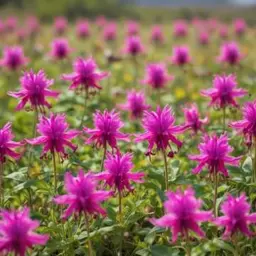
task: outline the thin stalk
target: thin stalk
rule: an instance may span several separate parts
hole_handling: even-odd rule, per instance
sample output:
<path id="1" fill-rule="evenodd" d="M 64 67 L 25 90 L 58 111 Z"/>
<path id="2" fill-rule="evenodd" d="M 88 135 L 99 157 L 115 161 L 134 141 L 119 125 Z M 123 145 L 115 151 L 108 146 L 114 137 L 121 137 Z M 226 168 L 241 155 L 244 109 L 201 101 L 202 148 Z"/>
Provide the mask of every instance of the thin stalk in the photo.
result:
<path id="1" fill-rule="evenodd" d="M 256 182 L 256 136 L 254 139 L 254 164 L 253 173 L 253 177 L 252 178 L 253 182 Z"/>
<path id="2" fill-rule="evenodd" d="M 163 149 L 162 152 L 164 161 L 165 173 L 164 171 L 165 183 L 165 188 L 167 192 L 168 189 L 168 169 L 167 160 L 166 153 Z"/>
<path id="3" fill-rule="evenodd" d="M 81 122 L 79 127 L 80 127 L 81 130 L 83 124 L 84 118 L 86 114 L 87 108 L 86 109 L 87 105 L 87 102 L 89 97 L 88 90 L 89 89 L 85 89 L 84 102 L 84 112 L 82 116 Z"/>
<path id="4" fill-rule="evenodd" d="M 54 189 L 56 195 L 57 189 L 57 173 L 56 160 L 55 151 L 53 151 L 52 154 L 53 162 L 54 176 Z"/>
<path id="5" fill-rule="evenodd" d="M 214 204 L 213 202 L 214 208 L 213 207 L 214 211 L 214 215 L 216 218 L 218 214 L 217 209 L 217 202 L 218 186 L 218 175 L 217 171 L 214 171 Z"/>
<path id="6" fill-rule="evenodd" d="M 119 207 L 119 217 L 120 223 L 121 225 L 123 220 L 122 215 L 122 194 L 120 190 L 118 190 Z M 120 241 L 120 247 L 119 256 L 122 256 L 123 239 L 123 232 L 121 228 Z"/>
<path id="7" fill-rule="evenodd" d="M 4 167 L 4 163 L 2 162 L 0 162 L 0 202 L 3 207 L 4 205 L 4 192 L 3 181 Z"/>
<path id="8" fill-rule="evenodd" d="M 104 162 L 106 157 L 107 149 L 107 145 L 105 145 L 104 148 L 104 150 L 102 158 L 100 171 L 102 172 L 104 168 Z"/>
<path id="9" fill-rule="evenodd" d="M 187 256 L 191 256 L 191 250 L 189 238 L 188 232 L 189 231 L 185 232 L 186 244 L 186 252 Z"/>
<path id="10" fill-rule="evenodd" d="M 223 109 L 223 134 L 225 132 L 226 128 L 226 106 L 224 106 Z"/>
<path id="11" fill-rule="evenodd" d="M 88 254 L 89 256 L 93 256 L 92 250 L 92 246 L 90 236 L 90 228 L 88 216 L 85 212 L 85 220 L 87 232 L 87 236 L 88 248 Z"/>

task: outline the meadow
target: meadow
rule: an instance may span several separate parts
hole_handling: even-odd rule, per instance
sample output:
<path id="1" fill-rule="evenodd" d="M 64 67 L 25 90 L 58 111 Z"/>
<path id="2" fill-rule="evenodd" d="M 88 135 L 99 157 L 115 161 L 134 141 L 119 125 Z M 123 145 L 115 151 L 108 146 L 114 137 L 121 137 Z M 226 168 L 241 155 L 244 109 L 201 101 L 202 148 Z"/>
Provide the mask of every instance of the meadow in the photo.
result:
<path id="1" fill-rule="evenodd" d="M 0 255 L 90 255 L 149 256 L 186 255 L 190 256 L 213 255 L 254 255 L 256 251 L 255 227 L 256 219 L 256 103 L 254 98 L 256 90 L 255 41 L 255 28 L 238 17 L 228 23 L 215 18 L 166 21 L 161 24 L 147 23 L 131 20 L 110 20 L 103 16 L 89 20 L 82 18 L 72 23 L 63 17 L 56 17 L 52 24 L 43 24 L 34 15 L 19 19 L 13 15 L 0 22 L 0 47 L 2 51 L 0 62 L 0 205 Z"/>

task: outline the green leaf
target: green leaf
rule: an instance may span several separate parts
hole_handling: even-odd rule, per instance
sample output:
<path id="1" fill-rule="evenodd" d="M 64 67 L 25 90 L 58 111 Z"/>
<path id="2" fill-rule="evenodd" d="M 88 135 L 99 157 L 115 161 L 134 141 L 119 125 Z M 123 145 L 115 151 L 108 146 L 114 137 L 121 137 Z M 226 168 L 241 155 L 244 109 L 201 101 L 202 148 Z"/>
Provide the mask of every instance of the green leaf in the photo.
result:
<path id="1" fill-rule="evenodd" d="M 151 248 L 151 250 L 152 256 L 178 256 L 180 255 L 179 250 L 171 248 L 172 247 L 168 247 L 163 245 L 153 245 Z"/>

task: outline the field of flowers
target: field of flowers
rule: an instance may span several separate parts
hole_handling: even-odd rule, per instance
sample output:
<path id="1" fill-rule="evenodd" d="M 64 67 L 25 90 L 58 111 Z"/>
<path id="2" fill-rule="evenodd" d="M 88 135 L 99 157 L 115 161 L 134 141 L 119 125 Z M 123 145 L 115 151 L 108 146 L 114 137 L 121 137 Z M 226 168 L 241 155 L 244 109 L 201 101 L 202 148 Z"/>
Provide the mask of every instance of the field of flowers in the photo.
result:
<path id="1" fill-rule="evenodd" d="M 75 22 L 69 22 L 63 17 L 56 17 L 53 24 L 42 24 L 34 15 L 21 21 L 12 15 L 0 23 L 0 46 L 2 50 L 0 85 L 0 205 L 0 255 L 57 255 L 120 256 L 215 255 L 256 255 L 256 104 L 254 100 L 256 79 L 255 52 L 255 29 L 248 26 L 242 18 L 229 23 L 214 19 L 203 20 L 196 18 L 189 21 L 179 20 L 162 24 L 147 24 L 130 20 L 112 21 L 101 16 L 94 20 L 79 19 Z"/>

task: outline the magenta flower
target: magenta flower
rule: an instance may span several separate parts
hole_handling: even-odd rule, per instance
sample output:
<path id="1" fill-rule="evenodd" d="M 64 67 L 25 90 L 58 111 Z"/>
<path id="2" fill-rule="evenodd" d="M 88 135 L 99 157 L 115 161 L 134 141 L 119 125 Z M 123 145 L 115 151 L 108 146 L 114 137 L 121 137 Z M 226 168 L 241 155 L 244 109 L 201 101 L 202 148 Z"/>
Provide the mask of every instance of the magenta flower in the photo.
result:
<path id="1" fill-rule="evenodd" d="M 144 141 L 148 141 L 149 145 L 146 155 L 153 155 L 152 151 L 155 144 L 157 149 L 157 150 L 161 150 L 165 151 L 168 147 L 170 150 L 168 156 L 173 158 L 174 152 L 172 148 L 170 142 L 174 143 L 179 149 L 182 145 L 182 142 L 177 139 L 174 135 L 181 133 L 187 128 L 184 126 L 174 126 L 175 119 L 172 110 L 168 105 L 163 108 L 157 107 L 156 111 L 145 111 L 144 116 L 142 121 L 142 125 L 145 131 L 145 133 L 138 135 L 135 140 L 137 142 Z"/>
<path id="2" fill-rule="evenodd" d="M 233 24 L 235 33 L 236 33 L 236 35 L 240 36 L 244 35 L 245 32 L 247 28 L 247 25 L 244 19 L 240 18 L 235 20 L 234 20 Z"/>
<path id="3" fill-rule="evenodd" d="M 216 218 L 215 223 L 219 226 L 225 227 L 225 231 L 223 235 L 223 238 L 231 237 L 232 235 L 238 231 L 242 233 L 247 236 L 251 236 L 255 234 L 255 233 L 250 231 L 248 226 L 252 223 L 256 223 L 256 213 L 254 213 L 250 214 L 250 205 L 247 201 L 245 194 L 243 194 L 239 197 L 234 197 L 230 195 L 229 194 L 226 200 L 221 206 L 221 210 L 224 215 L 220 217 Z"/>
<path id="4" fill-rule="evenodd" d="M 176 20 L 174 24 L 173 27 L 174 25 L 174 30 L 173 32 L 175 37 L 183 37 L 187 36 L 188 32 L 188 26 L 185 20 L 177 20 L 177 22 Z"/>
<path id="5" fill-rule="evenodd" d="M 6 161 L 6 157 L 8 157 L 18 160 L 21 156 L 22 155 L 14 151 L 17 148 L 23 145 L 22 143 L 13 141 L 14 135 L 12 134 L 11 127 L 11 123 L 6 123 L 2 129 L 0 129 L 0 161 L 2 164 Z"/>
<path id="6" fill-rule="evenodd" d="M 243 133 L 245 137 L 246 141 L 246 145 L 251 146 L 253 142 L 253 139 L 256 138 L 256 101 L 253 102 L 249 102 L 244 105 L 243 110 L 243 119 L 238 121 L 233 122 L 229 125 L 233 128 L 236 129 L 239 133 Z"/>
<path id="7" fill-rule="evenodd" d="M 183 192 L 179 190 L 175 193 L 176 192 L 167 192 L 167 201 L 164 202 L 165 215 L 159 219 L 151 219 L 151 222 L 153 225 L 165 228 L 170 228 L 172 232 L 172 241 L 176 243 L 178 236 L 179 232 L 184 238 L 188 236 L 190 230 L 198 235 L 198 236 L 203 237 L 205 236 L 204 232 L 201 229 L 199 223 L 209 221 L 212 219 L 212 215 L 211 211 L 199 211 L 202 205 L 202 201 L 197 199 L 195 196 L 195 191 L 191 188 L 189 188 Z"/>
<path id="8" fill-rule="evenodd" d="M 216 135 L 210 136 L 206 134 L 203 137 L 202 141 L 197 148 L 201 151 L 199 155 L 189 155 L 189 159 L 196 161 L 199 163 L 197 167 L 192 170 L 193 173 L 196 174 L 200 173 L 205 166 L 207 166 L 210 173 L 211 174 L 215 173 L 213 172 L 221 173 L 225 176 L 228 176 L 228 171 L 225 165 L 227 164 L 234 166 L 238 166 L 240 161 L 241 157 L 233 157 L 229 154 L 234 150 L 228 143 L 228 138 L 226 134 L 222 135 L 219 137 Z"/>
<path id="9" fill-rule="evenodd" d="M 178 46 L 173 48 L 173 54 L 171 58 L 171 62 L 175 65 L 179 66 L 183 66 L 191 62 L 191 58 L 189 52 L 189 48 L 186 46 Z"/>
<path id="10" fill-rule="evenodd" d="M 84 128 L 85 133 L 89 134 L 91 136 L 86 140 L 86 144 L 90 144 L 94 143 L 97 147 L 98 146 L 105 148 L 106 148 L 108 144 L 112 149 L 117 149 L 118 151 L 117 142 L 118 140 L 129 141 L 128 135 L 124 134 L 119 131 L 124 125 L 122 121 L 120 120 L 119 113 L 115 112 L 114 110 L 110 112 L 109 113 L 106 109 L 102 114 L 100 111 L 96 111 L 93 118 L 94 120 L 94 124 L 95 128 L 93 129 L 88 128 Z"/>
<path id="11" fill-rule="evenodd" d="M 3 57 L 4 58 L 0 59 L 0 66 L 1 66 L 5 67 L 11 71 L 15 71 L 17 70 L 28 63 L 28 58 L 25 57 L 23 52 L 23 48 L 19 46 L 15 46 L 11 47 L 5 47 L 3 51 Z"/>
<path id="12" fill-rule="evenodd" d="M 168 82 L 173 80 L 174 78 L 173 76 L 168 74 L 167 71 L 167 69 L 164 63 L 155 63 L 147 65 L 146 70 L 146 74 L 145 78 L 141 82 L 144 84 L 150 85 L 152 88 L 156 89 L 163 88 Z"/>
<path id="13" fill-rule="evenodd" d="M 66 31 L 68 26 L 68 22 L 66 18 L 62 16 L 58 17 L 56 17 L 54 22 L 54 26 L 55 34 L 59 36 L 63 35 Z"/>
<path id="14" fill-rule="evenodd" d="M 135 21 L 131 20 L 129 21 L 128 21 L 126 25 L 127 29 L 127 35 L 130 36 L 134 36 L 139 34 L 140 27 L 138 23 Z"/>
<path id="15" fill-rule="evenodd" d="M 214 18 L 209 18 L 207 21 L 208 29 L 211 31 L 215 31 L 219 23 L 218 20 L 217 20 Z"/>
<path id="16" fill-rule="evenodd" d="M 107 18 L 106 20 L 105 16 L 101 15 L 97 17 L 95 22 L 96 24 L 99 28 L 103 28 L 107 23 Z"/>
<path id="17" fill-rule="evenodd" d="M 87 91 L 91 88 L 92 89 L 101 89 L 100 85 L 97 83 L 109 75 L 107 72 L 102 72 L 98 71 L 98 68 L 96 63 L 92 57 L 91 58 L 85 59 L 79 58 L 74 62 L 73 66 L 74 72 L 70 74 L 64 74 L 62 77 L 63 80 L 71 81 L 72 83 L 69 88 L 70 89 L 75 89 L 81 86 L 81 88 Z"/>
<path id="18" fill-rule="evenodd" d="M 74 213 L 81 214 L 81 213 L 93 215 L 97 215 L 100 214 L 105 215 L 106 211 L 101 207 L 100 203 L 107 199 L 111 196 L 111 192 L 107 191 L 100 190 L 96 190 L 96 179 L 94 175 L 89 172 L 85 174 L 82 169 L 80 170 L 77 177 L 73 177 L 68 171 L 65 175 L 65 188 L 68 194 L 58 196 L 53 200 L 57 204 L 64 204 L 69 206 L 64 213 L 62 217 L 65 219 Z"/>
<path id="19" fill-rule="evenodd" d="M 51 44 L 51 49 L 50 56 L 54 59 L 58 60 L 62 60 L 68 57 L 68 56 L 72 50 L 70 47 L 68 42 L 67 39 L 63 38 L 58 38 L 54 40 L 53 41 Z"/>
<path id="20" fill-rule="evenodd" d="M 213 80 L 213 88 L 208 89 L 201 92 L 202 95 L 211 98 L 210 105 L 214 105 L 218 107 L 223 108 L 229 105 L 236 107 L 238 106 L 237 102 L 235 100 L 236 97 L 241 97 L 247 94 L 247 91 L 243 89 L 239 88 L 237 88 L 237 85 L 236 76 L 231 74 L 232 75 L 216 75 Z"/>
<path id="21" fill-rule="evenodd" d="M 90 29 L 89 22 L 86 20 L 79 20 L 76 25 L 76 31 L 77 37 L 82 39 L 87 38 L 90 36 Z"/>
<path id="22" fill-rule="evenodd" d="M 146 101 L 145 96 L 143 92 L 137 92 L 133 90 L 127 93 L 127 100 L 126 104 L 120 105 L 121 109 L 128 111 L 129 111 L 132 119 L 137 119 L 142 117 L 144 111 L 149 109 L 150 107 L 150 106 L 146 104 Z"/>
<path id="23" fill-rule="evenodd" d="M 224 39 L 228 38 L 229 34 L 229 30 L 227 25 L 225 24 L 221 24 L 219 28 L 219 34 L 220 38 Z"/>
<path id="24" fill-rule="evenodd" d="M 105 41 L 114 41 L 116 39 L 117 35 L 117 27 L 116 23 L 112 22 L 108 23 L 104 28 L 103 33 L 103 37 Z"/>
<path id="25" fill-rule="evenodd" d="M 21 28 L 16 32 L 16 35 L 19 43 L 22 44 L 26 39 L 28 35 L 28 33 L 25 29 Z"/>
<path id="26" fill-rule="evenodd" d="M 46 100 L 46 97 L 57 97 L 60 93 L 49 89 L 49 87 L 53 84 L 54 80 L 48 80 L 43 70 L 41 70 L 37 73 L 34 73 L 32 69 L 28 72 L 23 73 L 25 74 L 20 78 L 21 87 L 22 87 L 20 91 L 16 92 L 8 92 L 8 96 L 9 95 L 15 98 L 20 99 L 20 101 L 15 110 L 19 110 L 23 109 L 28 102 L 30 103 L 32 109 L 34 109 L 43 113 L 45 112 L 44 107 L 50 108 L 51 107 L 50 103 Z"/>
<path id="27" fill-rule="evenodd" d="M 26 208 L 20 211 L 12 211 L 2 210 L 0 216 L 1 214 L 2 219 L 0 222 L 0 250 L 3 254 L 1 255 L 6 255 L 13 252 L 16 256 L 25 256 L 27 248 L 31 248 L 35 245 L 45 245 L 49 238 L 49 235 L 43 235 L 35 233 L 34 230 L 39 227 L 40 223 L 36 220 L 32 220 L 29 216 L 30 212 L 28 208 Z"/>
<path id="28" fill-rule="evenodd" d="M 77 136 L 80 132 L 76 130 L 68 130 L 69 125 L 66 121 L 66 116 L 63 114 L 51 114 L 49 118 L 42 116 L 38 125 L 37 126 L 37 131 L 41 136 L 31 139 L 26 140 L 29 144 L 36 145 L 43 145 L 42 156 L 43 158 L 49 150 L 51 154 L 58 153 L 60 158 L 62 159 L 68 156 L 65 150 L 65 146 L 70 148 L 74 151 L 78 148 L 70 141 Z"/>
<path id="29" fill-rule="evenodd" d="M 29 16 L 26 20 L 26 26 L 28 29 L 28 33 L 32 36 L 33 36 L 39 32 L 40 28 L 40 24 L 38 18 L 35 16 Z"/>
<path id="30" fill-rule="evenodd" d="M 119 154 L 113 155 L 109 153 L 108 153 L 106 159 L 104 163 L 104 169 L 105 171 L 98 174 L 97 173 L 97 178 L 101 180 L 104 180 L 112 189 L 117 190 L 121 192 L 126 189 L 131 192 L 133 189 L 131 185 L 131 181 L 138 183 L 143 183 L 144 181 L 143 182 L 144 173 L 140 172 L 133 173 L 131 170 L 133 168 L 132 159 L 132 154 L 127 153 L 127 154 L 122 155 L 118 153 Z"/>
<path id="31" fill-rule="evenodd" d="M 159 25 L 155 25 L 152 27 L 151 34 L 151 41 L 154 43 L 162 43 L 164 42 L 164 38 L 162 30 L 160 26 Z"/>
<path id="32" fill-rule="evenodd" d="M 4 34 L 6 29 L 5 30 L 5 25 L 3 21 L 1 19 L 0 22 L 0 35 L 3 35 Z"/>
<path id="33" fill-rule="evenodd" d="M 199 112 L 196 104 L 192 104 L 192 105 L 188 107 L 183 109 L 184 114 L 185 118 L 185 126 L 186 126 L 193 131 L 194 134 L 197 134 L 199 130 L 200 131 L 204 132 L 204 125 L 208 123 L 208 117 L 203 118 L 205 119 L 200 119 L 199 114 Z"/>
<path id="34" fill-rule="evenodd" d="M 201 45 L 208 45 L 209 43 L 209 36 L 208 32 L 204 31 L 201 31 L 199 35 L 198 40 Z"/>
<path id="35" fill-rule="evenodd" d="M 239 64 L 239 63 L 243 57 L 236 42 L 227 42 L 222 45 L 220 50 L 220 54 L 217 58 L 218 63 L 219 62 L 228 63 L 228 64 L 233 65 Z"/>
<path id="36" fill-rule="evenodd" d="M 17 17 L 11 16 L 9 18 L 8 16 L 6 20 L 5 21 L 5 27 L 7 32 L 12 32 L 17 28 L 17 24 L 18 22 Z"/>
<path id="37" fill-rule="evenodd" d="M 141 40 L 139 36 L 131 36 L 127 38 L 125 42 L 125 47 L 123 48 L 123 52 L 132 56 L 136 56 L 142 53 L 144 53 L 145 49 L 141 42 Z"/>

